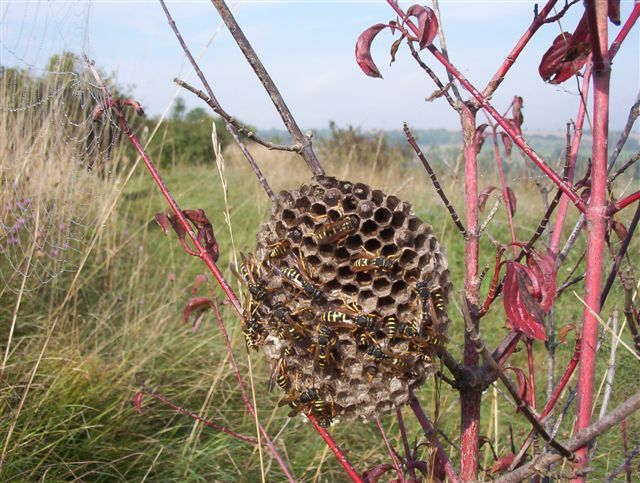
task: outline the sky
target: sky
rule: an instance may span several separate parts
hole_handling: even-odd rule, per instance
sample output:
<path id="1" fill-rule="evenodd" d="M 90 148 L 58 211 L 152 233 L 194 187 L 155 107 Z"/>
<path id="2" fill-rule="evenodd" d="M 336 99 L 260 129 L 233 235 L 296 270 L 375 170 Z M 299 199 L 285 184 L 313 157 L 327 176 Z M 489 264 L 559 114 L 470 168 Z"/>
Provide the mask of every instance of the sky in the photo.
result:
<path id="1" fill-rule="evenodd" d="M 436 86 L 416 64 L 403 44 L 394 64 L 389 66 L 389 48 L 395 37 L 384 31 L 374 42 L 373 57 L 385 79 L 365 77 L 355 62 L 354 47 L 359 34 L 370 25 L 395 18 L 385 1 L 285 1 L 254 1 L 229 2 L 239 23 L 273 79 L 303 130 L 326 128 L 331 119 L 341 126 L 351 125 L 365 129 L 401 129 L 404 120 L 415 128 L 459 129 L 458 117 L 443 99 L 426 102 Z M 161 114 L 178 94 L 190 108 L 204 105 L 199 99 L 175 86 L 171 79 L 181 77 L 201 89 L 157 1 L 23 1 L 5 0 L 1 1 L 0 64 L 41 70 L 50 56 L 64 49 L 89 55 L 103 71 L 114 73 L 121 85 L 128 86 L 150 115 Z M 276 111 L 209 1 L 168 1 L 179 29 L 207 77 L 222 107 L 235 117 L 259 128 L 284 128 Z M 531 21 L 533 1 L 468 1 L 440 0 L 442 18 L 451 60 L 477 88 L 482 89 Z M 561 30 L 558 24 L 545 25 L 526 48 L 491 102 L 500 112 L 505 110 L 515 94 L 523 97 L 526 129 L 558 131 L 577 115 L 577 84 L 574 78 L 559 86 L 544 84 L 537 71 L 541 57 Z M 640 26 L 635 26 L 613 63 L 610 127 L 621 130 L 640 87 Z M 583 8 L 578 3 L 562 21 L 562 29 L 572 32 Z M 422 58 L 444 79 L 446 74 L 426 50 Z M 622 1 L 623 21 L 632 8 L 632 0 Z M 609 23 L 611 39 L 620 29 Z M 405 9 L 412 3 L 400 2 Z"/>

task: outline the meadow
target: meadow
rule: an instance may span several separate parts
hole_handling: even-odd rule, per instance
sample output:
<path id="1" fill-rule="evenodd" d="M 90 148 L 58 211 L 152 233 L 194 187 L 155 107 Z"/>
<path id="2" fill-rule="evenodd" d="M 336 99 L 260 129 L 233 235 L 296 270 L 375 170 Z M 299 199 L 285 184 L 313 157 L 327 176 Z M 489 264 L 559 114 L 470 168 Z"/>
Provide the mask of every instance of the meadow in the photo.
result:
<path id="1" fill-rule="evenodd" d="M 141 415 L 134 408 L 134 394 L 143 384 L 196 413 L 245 434 L 255 434 L 255 423 L 244 407 L 222 338 L 210 313 L 195 331 L 182 321 L 182 310 L 194 291 L 223 300 L 223 294 L 212 280 L 195 290 L 194 281 L 204 267 L 183 252 L 175 236 L 164 236 L 153 216 L 167 208 L 141 164 L 122 143 L 118 143 L 103 164 L 88 172 L 86 156 L 71 136 L 87 137 L 87 130 L 70 134 L 69 111 L 52 88 L 49 101 L 29 110 L 2 111 L 0 160 L 2 195 L 0 319 L 0 413 L 1 481 L 242 481 L 281 481 L 282 475 L 268 453 L 206 427 L 148 397 L 143 399 Z M 217 161 L 212 158 L 194 162 L 181 161 L 179 152 L 161 171 L 182 208 L 203 208 L 211 221 L 221 250 L 219 264 L 240 293 L 244 290 L 228 269 L 239 251 L 252 251 L 257 230 L 269 216 L 270 202 L 237 149 L 229 146 Z M 345 145 L 330 139 L 319 147 L 327 173 L 343 179 L 367 183 L 410 202 L 420 218 L 432 225 L 447 253 L 454 289 L 459 290 L 464 279 L 464 243 L 415 158 L 357 137 Z M 277 408 L 281 394 L 265 389 L 272 369 L 258 353 L 247 354 L 239 321 L 228 307 L 222 311 L 243 376 L 250 381 L 259 416 L 299 481 L 345 481 L 344 471 L 303 417 L 287 418 L 287 408 Z M 499 456 L 510 451 L 509 430 L 518 444 L 529 430 L 498 383 L 485 391 L 481 429 Z M 338 420 L 330 431 L 360 471 L 388 461 L 388 452 L 375 425 Z M 459 425 L 457 393 L 433 377 L 416 393 L 455 459 Z M 518 239 L 526 239 L 534 233 L 544 209 L 536 178 L 515 152 L 508 172 L 519 200 L 516 216 Z M 311 178 L 297 155 L 250 147 L 275 192 L 297 187 Z M 619 345 L 611 408 L 637 385 L 637 356 Z M 598 440 L 599 453 L 592 463 L 594 481 L 609 473 L 623 460 L 620 431 L 613 431 Z M 435 165 L 441 181 L 460 213 L 464 211 L 461 175 L 455 168 L 459 150 L 454 147 Z M 556 328 L 581 321 L 583 306 L 573 293 L 582 294 L 581 281 L 564 292 L 555 307 Z M 506 215 L 501 207 L 482 240 L 481 266 L 492 266 L 495 252 L 490 239 L 509 241 Z M 500 299 L 484 319 L 483 338 L 493 348 L 506 335 L 504 311 Z M 461 355 L 463 321 L 455 303 L 451 305 L 450 353 Z M 596 380 L 600 388 L 611 346 L 611 335 L 603 330 Z M 402 448 L 396 419 L 388 415 L 381 420 L 394 448 Z M 557 275 L 563 282 L 585 248 L 581 239 Z M 564 367 L 574 351 L 572 336 L 557 348 L 557 367 Z M 616 311 L 622 320 L 622 292 L 615 291 L 606 304 L 604 319 Z M 487 159 L 480 179 L 481 187 L 499 184 L 498 174 Z M 418 425 L 405 408 L 410 441 L 425 441 Z M 570 404 L 558 438 L 570 437 L 573 408 Z M 632 445 L 640 430 L 638 417 L 626 422 Z M 536 366 L 545 367 L 547 355 L 542 344 L 536 345 Z M 484 469 L 494 464 L 489 444 L 482 447 Z M 546 401 L 546 385 L 541 377 L 536 389 L 539 403 Z M 512 365 L 526 365 L 525 350 L 513 356 Z M 159 156 L 163 147 L 161 135 L 149 152 Z M 86 106 L 78 106 L 77 116 L 87 116 Z M 432 450 L 425 444 L 418 450 L 424 455 Z M 568 399 L 568 389 L 561 398 L 561 408 Z M 629 253 L 638 254 L 637 239 Z"/>

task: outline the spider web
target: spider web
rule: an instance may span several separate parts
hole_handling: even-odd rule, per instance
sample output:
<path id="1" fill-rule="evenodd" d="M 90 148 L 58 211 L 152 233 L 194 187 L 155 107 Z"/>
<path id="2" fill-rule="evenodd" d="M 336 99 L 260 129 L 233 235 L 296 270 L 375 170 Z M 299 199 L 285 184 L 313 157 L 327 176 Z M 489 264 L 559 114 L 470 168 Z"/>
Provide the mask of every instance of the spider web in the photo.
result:
<path id="1" fill-rule="evenodd" d="M 53 281 L 62 274 L 76 271 L 89 242 L 89 237 L 100 218 L 108 197 L 113 194 L 117 167 L 115 159 L 122 154 L 115 147 L 119 132 L 105 117 L 100 124 L 93 122 L 92 111 L 100 101 L 101 93 L 91 77 L 84 58 L 88 57 L 89 43 L 88 29 L 91 6 L 89 2 L 9 2 L 2 3 L 0 31 L 0 136 L 3 140 L 0 147 L 0 275 L 5 286 L 3 291 L 34 290 Z"/>

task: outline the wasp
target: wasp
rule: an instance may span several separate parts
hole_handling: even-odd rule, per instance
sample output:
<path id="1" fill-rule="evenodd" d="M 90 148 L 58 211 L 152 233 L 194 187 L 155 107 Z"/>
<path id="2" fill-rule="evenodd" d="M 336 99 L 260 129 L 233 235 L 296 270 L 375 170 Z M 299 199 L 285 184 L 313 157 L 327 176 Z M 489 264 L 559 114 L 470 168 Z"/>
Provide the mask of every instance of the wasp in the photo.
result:
<path id="1" fill-rule="evenodd" d="M 355 216 L 350 215 L 339 217 L 336 221 L 322 224 L 314 233 L 315 239 L 322 244 L 331 244 L 343 239 L 357 230 L 359 226 L 359 220 Z"/>
<path id="2" fill-rule="evenodd" d="M 246 345 L 248 350 L 253 350 L 257 351 L 260 345 L 262 345 L 263 337 L 265 334 L 265 328 L 256 318 L 255 314 L 245 318 L 244 321 L 243 333 Z"/>
<path id="3" fill-rule="evenodd" d="M 320 299 L 323 295 L 322 291 L 313 284 L 310 280 L 311 278 L 307 270 L 303 261 L 300 257 L 297 257 L 299 270 L 294 268 L 286 267 L 281 268 L 273 267 L 273 268 L 284 280 L 297 289 L 314 299 Z"/>
<path id="4" fill-rule="evenodd" d="M 341 327 L 354 327 L 359 330 L 369 330 L 373 328 L 378 318 L 375 314 L 364 314 L 355 302 L 348 304 L 343 300 L 344 307 L 339 310 L 329 310 L 323 313 L 321 317 L 322 321 Z"/>
<path id="5" fill-rule="evenodd" d="M 385 317 L 384 322 L 386 326 L 387 331 L 387 335 L 391 338 L 396 334 L 398 326 L 398 320 L 396 316 L 395 315 L 392 315 Z"/>
<path id="6" fill-rule="evenodd" d="M 314 386 L 301 392 L 298 396 L 294 396 L 281 400 L 278 405 L 281 406 L 288 404 L 292 409 L 287 416 L 292 417 L 301 412 L 309 412 L 318 417 L 319 422 L 322 426 L 326 426 L 330 425 L 335 414 L 335 410 L 333 402 L 328 403 L 321 397 L 320 393 Z"/>
<path id="7" fill-rule="evenodd" d="M 289 379 L 286 373 L 286 361 L 284 357 L 287 353 L 289 348 L 288 347 L 283 350 L 283 356 L 275 363 L 274 368 L 270 377 L 268 385 L 268 391 L 271 392 L 276 384 L 284 391 L 286 391 L 290 385 Z"/>
<path id="8" fill-rule="evenodd" d="M 239 272 L 232 264 L 231 269 L 237 277 L 246 284 L 252 298 L 259 301 L 264 299 L 267 294 L 267 290 L 263 282 L 259 280 L 260 276 L 259 269 L 252 254 L 246 255 L 240 252 L 241 262 L 239 268 Z"/>
<path id="9" fill-rule="evenodd" d="M 402 254 L 398 253 L 387 257 L 380 256 L 380 250 L 375 254 L 363 248 L 364 253 L 352 261 L 352 270 L 355 272 L 359 272 L 373 270 L 390 271 L 394 264 L 393 260 L 397 258 Z"/>
<path id="10" fill-rule="evenodd" d="M 280 302 L 273 305 L 273 314 L 276 321 L 280 323 L 280 332 L 281 338 L 285 339 L 289 338 L 287 334 L 296 341 L 302 343 L 305 341 L 308 330 L 296 320 L 296 315 L 309 311 L 310 307 L 305 307 L 292 313 Z"/>
<path id="11" fill-rule="evenodd" d="M 269 259 L 276 259 L 281 257 L 290 250 L 291 246 L 290 241 L 286 239 L 282 239 L 272 244 L 267 246 L 267 254 Z"/>
<path id="12" fill-rule="evenodd" d="M 315 349 L 318 366 L 319 366 L 322 371 L 326 366 L 326 362 L 329 356 L 334 357 L 330 354 L 337 341 L 335 332 L 327 326 L 320 326 Z"/>
<path id="13" fill-rule="evenodd" d="M 421 330 L 423 325 L 426 329 L 426 337 L 437 340 L 438 336 L 435 332 L 435 325 L 439 316 L 445 314 L 445 307 L 444 298 L 442 292 L 439 288 L 434 290 L 429 289 L 426 282 L 420 282 L 416 285 L 415 290 L 420 300 L 422 308 L 422 319 L 418 329 L 419 335 L 423 335 Z"/>

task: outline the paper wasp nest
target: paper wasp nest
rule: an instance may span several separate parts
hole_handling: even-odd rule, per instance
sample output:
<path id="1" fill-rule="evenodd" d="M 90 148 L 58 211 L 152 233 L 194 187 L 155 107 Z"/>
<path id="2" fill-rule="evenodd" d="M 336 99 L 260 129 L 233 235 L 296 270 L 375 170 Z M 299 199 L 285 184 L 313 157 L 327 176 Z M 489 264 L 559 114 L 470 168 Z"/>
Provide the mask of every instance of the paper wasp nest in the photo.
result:
<path id="1" fill-rule="evenodd" d="M 416 217 L 410 204 L 366 185 L 323 176 L 296 190 L 281 192 L 272 208 L 269 221 L 258 232 L 255 252 L 245 257 L 242 269 L 251 293 L 245 316 L 245 337 L 250 348 L 262 347 L 273 367 L 271 384 L 284 390 L 293 413 L 300 411 L 311 412 L 326 426 L 335 418 L 369 420 L 407 402 L 411 391 L 420 386 L 435 369 L 433 358 L 438 345 L 444 343 L 449 322 L 446 307 L 451 286 L 446 260 L 430 226 Z"/>

